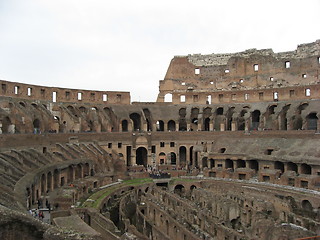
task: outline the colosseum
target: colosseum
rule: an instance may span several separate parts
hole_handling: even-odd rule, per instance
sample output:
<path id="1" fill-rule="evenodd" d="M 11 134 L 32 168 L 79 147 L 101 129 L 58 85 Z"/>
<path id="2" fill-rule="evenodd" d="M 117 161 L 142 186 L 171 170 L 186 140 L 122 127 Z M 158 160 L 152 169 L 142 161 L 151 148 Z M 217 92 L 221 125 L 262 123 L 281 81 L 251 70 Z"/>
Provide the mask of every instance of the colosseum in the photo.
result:
<path id="1" fill-rule="evenodd" d="M 7 240 L 120 239 L 187 240 L 203 239 L 224 240 L 259 240 L 320 239 L 320 40 L 298 46 L 294 51 L 274 53 L 272 49 L 250 49 L 239 53 L 176 56 L 171 60 L 164 79 L 159 82 L 159 93 L 156 102 L 131 102 L 129 92 L 95 91 L 33 85 L 1 80 L 0 100 L 0 239 Z"/>

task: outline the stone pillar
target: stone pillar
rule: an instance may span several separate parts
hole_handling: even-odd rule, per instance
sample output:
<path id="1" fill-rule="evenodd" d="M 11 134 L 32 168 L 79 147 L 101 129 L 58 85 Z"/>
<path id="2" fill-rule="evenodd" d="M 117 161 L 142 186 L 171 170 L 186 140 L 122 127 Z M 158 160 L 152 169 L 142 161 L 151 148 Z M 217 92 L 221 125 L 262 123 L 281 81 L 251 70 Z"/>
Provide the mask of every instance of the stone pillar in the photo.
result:
<path id="1" fill-rule="evenodd" d="M 226 123 L 222 122 L 220 124 L 220 131 L 225 131 L 225 124 Z"/>
<path id="2" fill-rule="evenodd" d="M 148 126 L 147 123 L 143 123 L 143 129 L 141 130 L 146 131 L 148 130 Z"/>
<path id="3" fill-rule="evenodd" d="M 177 131 L 179 131 L 179 123 L 178 121 L 175 125 L 176 132 Z"/>
<path id="4" fill-rule="evenodd" d="M 212 131 L 214 127 L 213 122 L 210 121 L 209 126 L 209 131 Z"/>
<path id="5" fill-rule="evenodd" d="M 317 128 L 316 132 L 319 133 L 320 133 L 320 116 L 316 116 L 318 117 L 317 124 Z"/>
<path id="6" fill-rule="evenodd" d="M 237 121 L 232 121 L 231 124 L 231 131 L 236 131 L 237 129 Z"/>
<path id="7" fill-rule="evenodd" d="M 251 118 L 247 118 L 246 120 L 245 118 L 245 132 L 249 132 L 250 130 L 250 124 Z"/>

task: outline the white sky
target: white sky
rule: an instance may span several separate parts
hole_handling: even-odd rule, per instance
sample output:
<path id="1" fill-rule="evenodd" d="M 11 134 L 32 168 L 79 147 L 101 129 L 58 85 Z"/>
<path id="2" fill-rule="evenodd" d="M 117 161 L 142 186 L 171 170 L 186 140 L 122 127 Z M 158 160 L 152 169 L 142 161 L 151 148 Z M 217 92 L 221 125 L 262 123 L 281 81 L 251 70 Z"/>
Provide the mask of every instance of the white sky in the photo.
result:
<path id="1" fill-rule="evenodd" d="M 241 0 L 162 0 L 158 1 L 146 0 L 118 0 L 114 1 L 100 0 L 0 0 L 0 79 L 38 85 L 95 90 L 131 91 L 131 101 L 155 101 L 158 93 L 159 80 L 163 79 L 170 62 L 174 55 L 225 53 L 239 52 L 252 48 L 262 49 L 271 48 L 276 52 L 295 50 L 298 44 L 313 42 L 320 38 L 320 0 L 271 0 L 265 1 Z"/>

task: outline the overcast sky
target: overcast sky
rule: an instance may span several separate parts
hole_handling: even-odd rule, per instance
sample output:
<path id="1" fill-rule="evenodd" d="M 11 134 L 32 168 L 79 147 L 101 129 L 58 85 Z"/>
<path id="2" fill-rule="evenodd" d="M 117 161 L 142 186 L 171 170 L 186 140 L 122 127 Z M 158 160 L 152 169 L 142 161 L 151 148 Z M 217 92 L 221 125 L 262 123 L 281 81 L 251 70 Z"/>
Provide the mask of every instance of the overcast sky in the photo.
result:
<path id="1" fill-rule="evenodd" d="M 196 0 L 162 0 L 158 1 L 146 0 L 118 0 L 114 1 L 100 0 L 0 0 L 0 79 L 17 82 L 48 86 L 94 90 L 131 91 L 131 101 L 155 101 L 158 93 L 159 80 L 163 79 L 171 59 L 176 55 L 222 53 L 240 52 L 252 48 L 262 49 L 271 48 L 276 52 L 290 51 L 295 50 L 298 44 L 313 42 L 320 38 L 320 0 L 270 0 L 266 1 L 248 0 Z"/>

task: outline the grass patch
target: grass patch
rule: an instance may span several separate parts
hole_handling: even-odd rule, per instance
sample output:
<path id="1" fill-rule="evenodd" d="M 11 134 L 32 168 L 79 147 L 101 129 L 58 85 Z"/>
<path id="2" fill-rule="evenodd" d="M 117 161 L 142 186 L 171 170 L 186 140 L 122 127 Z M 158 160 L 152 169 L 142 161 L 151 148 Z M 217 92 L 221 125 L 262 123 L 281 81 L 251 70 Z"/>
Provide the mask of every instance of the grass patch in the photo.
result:
<path id="1" fill-rule="evenodd" d="M 101 202 L 109 195 L 120 188 L 124 187 L 141 185 L 146 183 L 153 182 L 153 180 L 149 178 L 144 178 L 142 179 L 137 179 L 125 180 L 119 184 L 111 186 L 107 188 L 101 190 L 94 193 L 90 196 L 87 199 L 80 207 L 94 208 L 98 208 L 99 207 Z"/>

